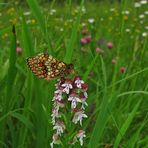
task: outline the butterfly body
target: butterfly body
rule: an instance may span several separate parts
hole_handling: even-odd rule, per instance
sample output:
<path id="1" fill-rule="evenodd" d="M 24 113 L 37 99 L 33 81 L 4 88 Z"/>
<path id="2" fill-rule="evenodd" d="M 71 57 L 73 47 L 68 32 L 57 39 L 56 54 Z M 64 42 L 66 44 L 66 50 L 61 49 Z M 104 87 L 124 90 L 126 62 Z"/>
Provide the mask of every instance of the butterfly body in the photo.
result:
<path id="1" fill-rule="evenodd" d="M 48 81 L 54 79 L 61 77 L 64 77 L 74 72 L 74 69 L 73 64 L 67 64 L 54 58 L 50 55 L 47 53 L 41 53 L 33 57 L 29 57 L 27 60 L 27 63 L 30 69 L 37 77 L 42 78 Z"/>

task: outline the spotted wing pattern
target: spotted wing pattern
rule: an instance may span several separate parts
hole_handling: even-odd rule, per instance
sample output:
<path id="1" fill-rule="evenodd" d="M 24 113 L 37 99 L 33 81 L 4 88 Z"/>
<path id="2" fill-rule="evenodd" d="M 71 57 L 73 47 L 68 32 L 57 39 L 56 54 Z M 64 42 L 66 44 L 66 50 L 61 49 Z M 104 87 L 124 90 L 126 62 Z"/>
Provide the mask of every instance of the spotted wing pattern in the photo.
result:
<path id="1" fill-rule="evenodd" d="M 68 64 L 65 64 L 65 63 L 54 58 L 50 55 L 47 53 L 41 53 L 36 56 L 32 57 L 30 57 L 27 59 L 27 63 L 30 69 L 34 74 L 40 78 L 42 78 L 49 81 L 49 80 L 54 79 L 60 77 L 64 77 L 64 76 L 69 74 L 68 67 L 67 69 Z"/>

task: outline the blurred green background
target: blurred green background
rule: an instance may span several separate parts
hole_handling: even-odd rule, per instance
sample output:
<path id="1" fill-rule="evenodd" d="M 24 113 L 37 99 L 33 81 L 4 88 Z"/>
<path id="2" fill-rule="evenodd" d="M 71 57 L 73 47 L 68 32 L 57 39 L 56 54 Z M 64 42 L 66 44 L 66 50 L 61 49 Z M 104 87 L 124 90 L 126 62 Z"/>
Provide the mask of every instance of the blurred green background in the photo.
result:
<path id="1" fill-rule="evenodd" d="M 28 68 L 25 61 L 29 57 L 46 51 L 54 57 L 67 63 L 73 63 L 78 73 L 85 81 L 89 87 L 86 112 L 88 118 L 83 121 L 83 128 L 86 132 L 86 136 L 83 147 L 95 148 L 116 148 L 120 147 L 125 148 L 147 148 L 148 146 L 148 48 L 148 2 L 145 0 L 134 1 L 122 0 L 124 1 L 110 0 L 85 0 L 80 1 L 64 0 L 52 0 L 54 1 L 39 0 L 13 1 L 1 0 L 0 3 L 0 147 L 9 148 L 28 148 L 32 147 L 39 148 L 50 147 L 53 131 L 51 121 L 52 100 L 54 93 L 56 80 L 47 82 L 34 76 Z M 73 146 L 67 143 L 63 140 L 63 145 L 55 145 L 55 147 L 80 147 L 79 143 Z M 90 42 L 86 43 L 82 42 L 82 39 L 87 36 L 91 37 Z M 11 31 L 14 24 L 16 31 L 16 35 Z M 69 139 L 68 134 L 66 133 L 64 138 Z M 66 117 L 66 121 L 72 120 Z"/>

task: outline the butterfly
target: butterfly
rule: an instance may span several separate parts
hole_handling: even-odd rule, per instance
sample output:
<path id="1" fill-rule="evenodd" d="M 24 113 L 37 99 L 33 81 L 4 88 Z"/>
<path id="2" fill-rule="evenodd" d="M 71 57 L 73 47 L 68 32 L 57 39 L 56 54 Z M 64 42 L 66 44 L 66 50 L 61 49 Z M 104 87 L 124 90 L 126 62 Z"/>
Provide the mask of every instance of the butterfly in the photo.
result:
<path id="1" fill-rule="evenodd" d="M 42 78 L 48 81 L 50 81 L 50 80 L 62 77 L 64 77 L 70 74 L 74 73 L 74 68 L 73 64 L 67 64 L 59 60 L 58 60 L 47 53 L 41 53 L 35 56 L 31 57 L 30 56 L 27 60 L 27 64 L 30 69 L 37 77 Z"/>

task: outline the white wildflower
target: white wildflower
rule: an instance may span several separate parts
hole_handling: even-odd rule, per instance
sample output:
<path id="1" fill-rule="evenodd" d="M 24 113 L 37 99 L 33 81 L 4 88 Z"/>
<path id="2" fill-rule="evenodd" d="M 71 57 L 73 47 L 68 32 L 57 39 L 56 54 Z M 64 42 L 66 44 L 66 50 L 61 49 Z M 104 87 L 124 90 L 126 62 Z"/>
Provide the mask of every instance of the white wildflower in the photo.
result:
<path id="1" fill-rule="evenodd" d="M 73 85 L 69 83 L 65 83 L 60 86 L 65 87 L 63 88 L 65 89 L 61 90 L 67 94 L 69 94 L 70 89 L 74 88 L 71 86 Z"/>
<path id="2" fill-rule="evenodd" d="M 139 17 L 141 19 L 145 17 L 145 15 L 144 14 L 140 14 Z"/>
<path id="3" fill-rule="evenodd" d="M 86 137 L 85 132 L 86 131 L 80 130 L 79 131 L 77 135 L 77 139 L 78 137 L 81 147 L 83 144 L 83 138 Z"/>
<path id="4" fill-rule="evenodd" d="M 84 81 L 82 80 L 77 79 L 76 81 L 75 79 L 75 83 L 78 88 L 82 88 L 81 85 L 82 84 L 84 84 Z"/>
<path id="5" fill-rule="evenodd" d="M 147 4 L 147 0 L 141 0 L 140 3 L 140 4 L 145 5 L 143 4 Z"/>
<path id="6" fill-rule="evenodd" d="M 57 123 L 56 121 L 55 127 L 54 125 L 53 129 L 56 130 L 56 134 L 61 136 L 61 135 L 64 131 L 65 130 L 65 126 L 63 122 L 58 121 Z"/>
<path id="7" fill-rule="evenodd" d="M 143 32 L 142 35 L 144 37 L 146 37 L 148 35 L 147 32 Z"/>
<path id="8" fill-rule="evenodd" d="M 76 108 L 77 104 L 77 102 L 81 102 L 81 100 L 76 96 L 70 96 L 68 99 L 68 101 L 71 101 L 71 107 L 72 109 Z"/>
<path id="9" fill-rule="evenodd" d="M 94 19 L 94 18 L 90 18 L 89 17 L 88 22 L 92 24 L 92 22 L 93 24 L 95 20 Z"/>
<path id="10" fill-rule="evenodd" d="M 136 8 L 141 7 L 141 4 L 137 2 L 136 1 L 134 5 L 135 7 Z"/>
<path id="11" fill-rule="evenodd" d="M 77 111 L 76 111 L 72 120 L 72 123 L 73 121 L 76 125 L 80 120 L 80 124 L 82 127 L 82 122 L 83 118 L 87 118 L 88 117 L 86 114 L 85 115 L 83 110 L 79 110 Z"/>

